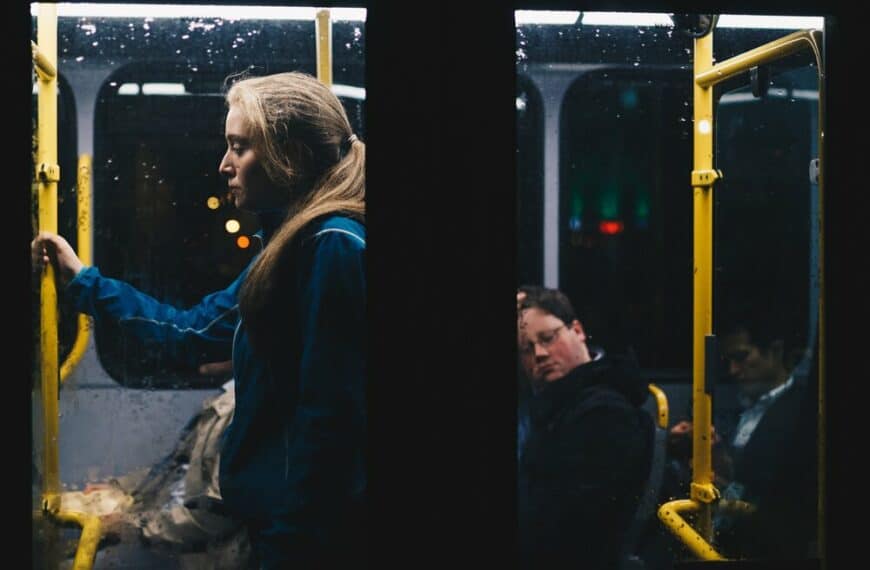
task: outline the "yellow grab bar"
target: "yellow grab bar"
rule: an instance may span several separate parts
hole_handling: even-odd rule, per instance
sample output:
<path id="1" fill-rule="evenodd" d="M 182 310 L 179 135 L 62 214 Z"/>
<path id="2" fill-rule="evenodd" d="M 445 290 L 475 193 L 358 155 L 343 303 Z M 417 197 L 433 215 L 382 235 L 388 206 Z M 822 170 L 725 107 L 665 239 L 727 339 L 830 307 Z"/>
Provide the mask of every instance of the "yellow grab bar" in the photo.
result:
<path id="1" fill-rule="evenodd" d="M 57 49 L 57 22 L 55 5 L 41 2 L 39 6 L 37 61 L 42 61 L 42 66 L 51 73 L 39 76 L 38 87 L 37 163 L 38 203 L 38 224 L 41 231 L 57 232 L 57 183 L 60 176 L 57 161 L 57 78 L 55 65 Z M 60 506 L 59 491 L 59 467 L 57 443 L 58 429 L 58 354 L 57 301 L 53 266 L 49 264 L 42 276 L 40 284 L 40 359 L 41 387 L 44 425 L 43 478 L 43 507 L 50 512 L 57 512 Z"/>
<path id="2" fill-rule="evenodd" d="M 92 257 L 91 239 L 92 229 L 90 210 L 92 159 L 90 155 L 84 154 L 79 157 L 77 187 L 77 205 L 78 209 L 77 224 L 77 237 L 78 255 L 84 266 L 93 264 Z M 60 369 L 60 380 L 62 384 L 81 360 L 86 351 L 91 329 L 91 318 L 84 314 L 79 314 L 77 335 L 73 348 Z"/>
<path id="3" fill-rule="evenodd" d="M 40 372 L 43 418 L 43 479 L 42 510 L 57 520 L 79 524 L 83 529 L 73 566 L 74 570 L 88 570 L 92 568 L 101 532 L 98 518 L 75 512 L 61 510 L 58 442 L 59 426 L 58 391 L 59 378 L 58 351 L 57 296 L 53 266 L 48 264 L 40 280 Z M 53 4 L 40 2 L 38 16 L 38 47 L 31 43 L 34 62 L 38 72 L 37 176 L 38 224 L 40 231 L 57 232 L 57 185 L 60 175 L 57 159 L 57 75 L 55 66 L 57 50 L 57 7 Z"/>
<path id="4" fill-rule="evenodd" d="M 332 32 L 330 11 L 327 9 L 319 9 L 316 14 L 316 45 L 317 79 L 330 88 L 333 82 L 332 67 Z"/>
<path id="5" fill-rule="evenodd" d="M 659 518 L 667 528 L 679 538 L 695 556 L 702 560 L 724 560 L 723 556 L 699 534 L 688 523 L 679 513 L 686 512 L 699 512 L 704 505 L 691 499 L 682 499 L 665 503 L 659 508 L 658 513 Z"/>
<path id="6" fill-rule="evenodd" d="M 702 72 L 695 73 L 695 83 L 702 88 L 709 88 L 753 67 L 785 57 L 809 47 L 813 52 L 820 70 L 822 70 L 822 64 L 819 46 L 818 32 L 803 30 L 773 41 L 726 60 Z"/>
<path id="7" fill-rule="evenodd" d="M 668 428 L 669 418 L 669 412 L 667 396 L 661 389 L 654 384 L 650 383 L 647 387 L 655 399 L 657 406 L 657 412 L 658 426 L 663 429 Z"/>
<path id="8" fill-rule="evenodd" d="M 779 59 L 808 47 L 813 51 L 821 73 L 822 68 L 817 31 L 799 31 L 712 66 L 713 34 L 695 39 L 694 78 L 694 160 L 691 182 L 693 189 L 693 243 L 694 253 L 693 292 L 693 445 L 691 498 L 665 503 L 659 510 L 659 518 L 695 555 L 704 560 L 724 559 L 710 544 L 712 537 L 711 511 L 714 503 L 719 503 L 720 495 L 713 483 L 711 459 L 711 399 L 706 390 L 705 373 L 706 363 L 705 340 L 712 332 L 712 229 L 713 184 L 723 175 L 713 166 L 713 86 L 755 66 Z M 730 502 L 720 505 L 727 509 L 751 513 L 754 507 L 749 503 Z M 696 512 L 697 533 L 678 513 L 685 511 Z M 819 418 L 819 427 L 823 428 L 823 418 Z M 819 535 L 824 549 L 824 534 Z M 825 505 L 820 498 L 820 511 Z"/>
<path id="9" fill-rule="evenodd" d="M 693 412 L 692 479 L 690 498 L 696 502 L 698 532 L 707 541 L 712 541 L 711 503 L 719 496 L 713 484 L 711 443 L 712 423 L 712 404 L 710 395 L 706 391 L 705 373 L 706 369 L 705 339 L 712 334 L 712 289 L 713 185 L 720 174 L 713 169 L 713 90 L 696 84 L 693 88 L 694 106 L 694 161 L 691 182 L 693 189 L 693 386 L 692 394 Z M 699 76 L 712 66 L 713 46 L 713 33 L 695 39 L 694 74 Z"/>
<path id="10" fill-rule="evenodd" d="M 74 511 L 60 511 L 55 514 L 55 517 L 62 522 L 71 522 L 77 524 L 82 527 L 82 531 L 73 563 L 72 570 L 90 570 L 93 566 L 95 557 L 101 536 L 101 523 L 98 517 Z"/>

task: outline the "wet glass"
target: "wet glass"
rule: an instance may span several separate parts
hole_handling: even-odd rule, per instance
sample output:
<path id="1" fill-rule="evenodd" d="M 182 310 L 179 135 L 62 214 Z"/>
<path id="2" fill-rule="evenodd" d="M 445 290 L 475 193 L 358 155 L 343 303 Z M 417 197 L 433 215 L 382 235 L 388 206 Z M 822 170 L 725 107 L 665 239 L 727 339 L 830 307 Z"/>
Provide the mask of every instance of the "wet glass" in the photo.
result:
<path id="1" fill-rule="evenodd" d="M 60 89 L 58 155 L 62 173 L 58 191 L 58 231 L 76 247 L 76 175 L 78 154 L 93 156 L 92 183 L 93 258 L 102 275 L 120 279 L 161 300 L 184 308 L 231 283 L 256 252 L 257 219 L 233 207 L 217 167 L 224 153 L 225 84 L 228 76 L 242 72 L 255 76 L 295 70 L 317 74 L 315 7 L 67 5 L 59 7 L 57 61 Z M 140 474 L 165 460 L 177 445 L 184 428 L 208 398 L 217 395 L 227 376 L 205 377 L 168 359 L 161 345 L 144 346 L 126 338 L 113 323 L 98 322 L 82 359 L 59 391 L 59 456 L 62 491 L 81 492 L 87 485 Z M 332 89 L 344 105 L 354 133 L 365 141 L 365 9 L 332 9 Z M 163 556 L 133 544 L 100 549 L 96 567 L 179 567 L 183 558 L 176 553 Z M 33 560 L 66 559 L 80 532 L 73 527 L 58 537 L 48 532 L 41 517 L 34 517 Z M 41 401 L 39 375 L 33 375 L 33 506 L 38 513 L 43 481 Z M 75 340 L 76 315 L 61 301 L 60 342 L 61 363 Z M 35 9 L 30 32 L 36 41 L 37 22 Z"/>
<path id="2" fill-rule="evenodd" d="M 714 452 L 714 469 L 718 468 L 717 481 L 726 499 L 746 501 L 758 509 L 755 515 L 739 517 L 724 506 L 714 517 L 717 544 L 730 557 L 817 559 L 817 448 L 816 431 L 818 380 L 816 347 L 818 332 L 820 227 L 818 166 L 820 133 L 819 106 L 821 80 L 818 61 L 810 49 L 741 75 L 717 88 L 715 114 L 715 166 L 725 177 L 716 183 L 714 213 L 714 329 L 723 358 L 713 399 L 715 429 L 722 439 L 721 454 Z"/>

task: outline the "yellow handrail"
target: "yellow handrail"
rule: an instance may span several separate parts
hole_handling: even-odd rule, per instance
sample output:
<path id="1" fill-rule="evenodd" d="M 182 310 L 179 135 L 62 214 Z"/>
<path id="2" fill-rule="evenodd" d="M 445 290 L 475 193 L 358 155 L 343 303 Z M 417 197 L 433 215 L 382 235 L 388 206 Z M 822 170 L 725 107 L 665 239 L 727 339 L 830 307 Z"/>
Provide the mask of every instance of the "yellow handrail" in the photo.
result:
<path id="1" fill-rule="evenodd" d="M 661 389 L 654 384 L 650 383 L 648 389 L 656 400 L 658 425 L 660 428 L 665 429 L 668 427 L 669 419 L 669 410 L 667 396 Z"/>
<path id="2" fill-rule="evenodd" d="M 724 560 L 723 556 L 719 553 L 699 534 L 689 524 L 679 513 L 684 512 L 698 512 L 703 505 L 695 500 L 682 499 L 668 502 L 662 505 L 658 511 L 659 518 L 668 529 L 679 538 L 684 545 L 696 556 L 702 560 Z"/>
<path id="3" fill-rule="evenodd" d="M 326 9 L 319 9 L 316 14 L 316 46 L 317 78 L 328 87 L 331 87 L 333 82 L 332 65 L 332 34 L 330 10 Z"/>
<path id="4" fill-rule="evenodd" d="M 92 228 L 90 211 L 92 159 L 90 155 L 84 154 L 79 157 L 77 187 L 77 205 L 78 209 L 77 224 L 78 233 L 77 238 L 78 255 L 84 266 L 93 264 L 92 257 L 91 238 Z M 91 318 L 84 314 L 79 314 L 77 335 L 73 348 L 60 369 L 60 382 L 64 383 L 72 371 L 80 362 L 86 351 L 91 329 Z"/>
<path id="5" fill-rule="evenodd" d="M 823 68 L 816 31 L 799 31 L 712 66 L 712 34 L 695 40 L 694 75 L 694 167 L 691 178 L 694 198 L 693 347 L 693 478 L 690 489 L 690 499 L 672 501 L 659 508 L 659 518 L 695 555 L 704 560 L 723 559 L 710 544 L 712 540 L 711 506 L 720 502 L 720 495 L 713 483 L 711 455 L 711 401 L 705 384 L 705 338 L 712 333 L 712 221 L 713 185 L 723 174 L 713 168 L 713 86 L 753 67 L 785 57 L 802 49 L 812 49 L 821 74 Z M 823 336 L 820 334 L 819 379 L 819 430 L 821 442 L 824 428 L 823 399 L 824 390 L 823 367 Z M 824 552 L 823 493 L 819 493 L 819 548 Z M 719 506 L 751 513 L 754 508 L 751 504 L 739 502 L 724 502 Z M 698 533 L 678 514 L 685 511 L 697 512 Z M 819 313 L 821 331 L 823 323 L 823 307 L 820 300 Z M 822 206 L 822 178 L 820 172 L 819 205 Z M 822 124 L 822 93 L 820 88 L 820 131 Z M 820 484 L 824 474 L 820 456 L 819 469 Z M 821 159 L 823 139 L 820 135 L 819 146 Z M 820 282 L 820 298 L 825 293 Z M 820 445 L 820 453 L 824 454 L 824 447 Z"/>
<path id="6" fill-rule="evenodd" d="M 92 568 L 101 532 L 98 518 L 75 512 L 61 511 L 58 442 L 59 428 L 58 387 L 59 381 L 58 350 L 57 296 L 53 267 L 49 264 L 40 279 L 40 373 L 43 416 L 43 482 L 42 503 L 43 511 L 57 520 L 79 524 L 83 529 L 73 566 L 75 570 L 88 570 Z M 57 5 L 40 2 L 38 16 L 38 46 L 32 43 L 32 56 L 38 72 L 37 176 L 38 190 L 38 223 L 40 231 L 57 232 L 57 184 L 61 176 L 57 160 L 57 76 L 55 63 L 57 58 Z"/>
<path id="7" fill-rule="evenodd" d="M 75 511 L 59 511 L 54 515 L 57 519 L 63 522 L 71 522 L 77 524 L 82 527 L 82 531 L 73 563 L 72 570 L 91 570 L 101 536 L 101 523 L 98 517 Z"/>
<path id="8" fill-rule="evenodd" d="M 705 338 L 712 333 L 712 281 L 713 185 L 721 174 L 713 170 L 713 89 L 702 87 L 696 83 L 694 87 L 694 169 L 692 173 L 693 199 L 693 244 L 694 256 L 693 289 L 693 438 L 692 467 L 693 478 L 690 488 L 690 498 L 696 502 L 698 514 L 696 521 L 698 532 L 707 542 L 712 541 L 711 503 L 718 499 L 719 493 L 713 483 L 711 443 L 712 439 L 712 404 L 710 395 L 706 391 L 705 375 L 706 367 Z M 695 39 L 694 74 L 698 76 L 712 67 L 713 43 L 713 33 Z"/>
<path id="9" fill-rule="evenodd" d="M 788 35 L 721 62 L 701 72 L 696 71 L 695 82 L 700 88 L 709 88 L 753 67 L 783 58 L 791 54 L 808 48 L 812 50 L 820 69 L 822 68 L 821 56 L 819 45 L 818 32 L 807 30 L 803 30 Z"/>
<path id="10" fill-rule="evenodd" d="M 59 179 L 59 168 L 57 164 L 57 77 L 55 70 L 57 47 L 56 5 L 40 2 L 39 7 L 37 60 L 42 61 L 42 67 L 53 72 L 39 75 L 38 88 L 37 163 L 36 168 L 38 188 L 38 223 L 40 231 L 57 232 L 57 183 Z M 60 505 L 59 463 L 57 446 L 58 424 L 58 355 L 57 300 L 53 267 L 49 264 L 42 276 L 40 284 L 41 366 L 40 366 L 44 423 L 44 472 L 43 507 L 50 512 L 58 512 Z"/>

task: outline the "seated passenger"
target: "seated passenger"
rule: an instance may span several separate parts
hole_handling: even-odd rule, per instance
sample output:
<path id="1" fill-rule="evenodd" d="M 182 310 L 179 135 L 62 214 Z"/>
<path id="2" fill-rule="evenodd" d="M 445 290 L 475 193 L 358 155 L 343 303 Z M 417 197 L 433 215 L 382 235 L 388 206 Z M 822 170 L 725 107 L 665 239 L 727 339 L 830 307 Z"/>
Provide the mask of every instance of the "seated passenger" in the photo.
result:
<path id="1" fill-rule="evenodd" d="M 522 368 L 529 379 L 534 393 L 529 402 L 530 428 L 520 459 L 518 512 L 519 516 L 521 561 L 523 567 L 565 567 L 612 570 L 620 566 L 624 548 L 623 541 L 635 515 L 650 472 L 654 426 L 651 415 L 641 407 L 648 396 L 647 386 L 635 364 L 628 359 L 606 357 L 602 350 L 590 347 L 586 333 L 567 297 L 558 290 L 525 287 L 518 298 L 518 347 Z"/>
<path id="2" fill-rule="evenodd" d="M 729 373 L 738 384 L 743 410 L 727 447 L 733 471 L 727 484 L 721 489 L 723 498 L 747 501 L 756 508 L 752 514 L 721 515 L 716 520 L 717 538 L 724 551 L 734 556 L 753 558 L 799 558 L 815 557 L 817 506 L 817 399 L 811 385 L 798 380 L 793 372 L 805 346 L 802 326 L 789 326 L 789 320 L 764 311 L 745 309 L 727 315 L 728 322 L 724 324 L 721 351 Z"/>

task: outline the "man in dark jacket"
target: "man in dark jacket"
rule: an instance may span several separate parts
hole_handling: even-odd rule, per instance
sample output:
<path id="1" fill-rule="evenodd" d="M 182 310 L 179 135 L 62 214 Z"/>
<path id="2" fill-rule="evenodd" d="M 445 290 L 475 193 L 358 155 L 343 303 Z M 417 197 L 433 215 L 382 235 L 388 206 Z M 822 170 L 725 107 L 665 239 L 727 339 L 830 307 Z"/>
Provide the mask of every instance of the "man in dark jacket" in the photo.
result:
<path id="1" fill-rule="evenodd" d="M 722 353 L 730 375 L 739 387 L 742 410 L 734 434 L 725 442 L 733 467 L 722 490 L 723 498 L 747 501 L 755 507 L 755 513 L 731 516 L 723 515 L 717 519 L 718 539 L 725 554 L 738 557 L 799 559 L 815 556 L 817 484 L 816 428 L 817 406 L 814 366 L 810 366 L 810 380 L 802 381 L 793 373 L 806 345 L 802 327 L 790 324 L 786 317 L 755 308 L 741 309 L 726 316 L 723 326 Z"/>
<path id="2" fill-rule="evenodd" d="M 605 357 L 602 352 L 587 345 L 587 336 L 567 297 L 558 290 L 524 287 L 518 297 L 518 342 L 521 365 L 531 382 L 534 394 L 529 404 L 530 426 L 520 457 L 519 500 L 520 547 L 523 567 L 604 569 L 611 570 L 619 567 L 626 533 L 637 508 L 650 468 L 654 427 L 650 415 L 641 407 L 647 396 L 647 387 L 634 364 L 627 359 Z"/>

